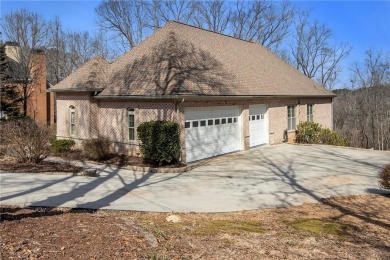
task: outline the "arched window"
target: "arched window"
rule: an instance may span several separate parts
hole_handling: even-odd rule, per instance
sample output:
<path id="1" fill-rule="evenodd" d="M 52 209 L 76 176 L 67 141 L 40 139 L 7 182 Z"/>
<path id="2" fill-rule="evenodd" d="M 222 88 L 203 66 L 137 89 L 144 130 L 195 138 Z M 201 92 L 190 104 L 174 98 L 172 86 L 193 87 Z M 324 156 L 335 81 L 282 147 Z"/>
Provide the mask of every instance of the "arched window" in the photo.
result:
<path id="1" fill-rule="evenodd" d="M 70 123 L 69 127 L 69 131 L 70 135 L 75 135 L 76 130 L 75 115 L 75 108 L 74 106 L 70 106 L 69 109 L 69 119 L 70 117 L 69 123 Z"/>
<path id="2" fill-rule="evenodd" d="M 134 141 L 135 139 L 135 120 L 134 109 L 130 108 L 128 108 L 128 128 L 129 132 L 128 137 L 130 141 Z"/>

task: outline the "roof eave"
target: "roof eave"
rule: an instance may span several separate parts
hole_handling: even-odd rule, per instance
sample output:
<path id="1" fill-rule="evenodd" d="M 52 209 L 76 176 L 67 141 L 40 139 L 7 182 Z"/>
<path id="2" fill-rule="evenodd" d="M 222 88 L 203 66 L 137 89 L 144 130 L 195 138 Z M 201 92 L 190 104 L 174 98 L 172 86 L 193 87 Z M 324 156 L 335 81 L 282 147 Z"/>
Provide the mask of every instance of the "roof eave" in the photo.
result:
<path id="1" fill-rule="evenodd" d="M 82 88 L 68 89 L 70 88 L 64 89 L 54 88 L 50 88 L 45 91 L 50 92 L 99 92 L 103 91 L 103 88 Z"/>
<path id="2" fill-rule="evenodd" d="M 233 100 L 238 99 L 245 99 L 268 98 L 333 98 L 337 96 L 334 94 L 327 95 L 153 95 L 155 96 L 147 95 L 99 95 L 92 97 L 95 99 L 110 99 L 110 100 L 114 99 L 118 100 L 141 99 L 149 99 L 153 100 L 160 99 L 175 99 L 198 100 L 222 100 L 229 99 Z"/>

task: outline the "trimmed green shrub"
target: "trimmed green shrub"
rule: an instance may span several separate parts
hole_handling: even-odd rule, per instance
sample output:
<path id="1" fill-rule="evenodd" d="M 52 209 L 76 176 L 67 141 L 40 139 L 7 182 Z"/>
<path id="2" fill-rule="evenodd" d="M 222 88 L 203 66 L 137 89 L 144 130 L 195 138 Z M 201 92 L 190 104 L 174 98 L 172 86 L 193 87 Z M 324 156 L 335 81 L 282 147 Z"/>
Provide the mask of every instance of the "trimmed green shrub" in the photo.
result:
<path id="1" fill-rule="evenodd" d="M 75 144 L 75 141 L 73 140 L 69 140 L 63 139 L 59 140 L 55 139 L 52 139 L 51 142 L 51 149 L 53 153 L 58 154 L 62 153 L 66 153 L 70 152 Z"/>
<path id="2" fill-rule="evenodd" d="M 331 130 L 327 128 L 322 128 L 318 137 L 318 142 L 316 143 L 333 145 L 340 146 L 349 146 L 349 140 L 341 136 L 334 131 Z"/>
<path id="3" fill-rule="evenodd" d="M 178 124 L 174 122 L 166 121 L 151 121 L 149 122 L 145 122 L 139 125 L 137 129 L 138 135 L 139 140 L 140 139 L 141 143 L 140 147 L 141 153 L 146 161 L 148 161 L 153 164 L 158 165 L 171 164 L 177 162 L 180 154 L 180 128 Z"/>
<path id="4" fill-rule="evenodd" d="M 319 136 L 321 131 L 321 127 L 318 123 L 310 122 L 301 122 L 297 127 L 297 131 L 296 142 L 299 143 L 308 143 L 308 144 L 317 142 Z"/>
<path id="5" fill-rule="evenodd" d="M 379 186 L 381 189 L 390 190 L 390 164 L 387 164 L 380 170 L 379 175 Z"/>
<path id="6" fill-rule="evenodd" d="M 325 144 L 341 146 L 349 146 L 349 141 L 335 132 L 327 128 L 323 128 L 320 124 L 312 122 L 301 122 L 297 127 L 297 132 L 296 141 L 297 143 L 316 144 Z"/>
<path id="7" fill-rule="evenodd" d="M 86 156 L 91 159 L 96 160 L 101 160 L 105 159 L 109 156 L 110 152 L 110 142 L 108 138 L 104 137 L 100 137 L 93 139 L 89 139 L 82 142 L 83 151 Z"/>

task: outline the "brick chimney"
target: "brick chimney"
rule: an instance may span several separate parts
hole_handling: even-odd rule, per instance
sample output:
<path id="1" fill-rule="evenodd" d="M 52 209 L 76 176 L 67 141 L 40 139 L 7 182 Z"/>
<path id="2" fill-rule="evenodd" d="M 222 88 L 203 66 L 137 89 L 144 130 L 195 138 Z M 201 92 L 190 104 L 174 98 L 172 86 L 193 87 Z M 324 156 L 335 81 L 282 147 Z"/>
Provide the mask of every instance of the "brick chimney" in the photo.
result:
<path id="1" fill-rule="evenodd" d="M 46 71 L 46 56 L 44 51 L 40 49 L 33 49 L 31 55 L 30 62 L 30 66 L 31 88 L 31 94 L 29 97 L 28 103 L 27 114 L 34 120 L 41 125 L 49 125 L 54 123 L 54 94 L 52 93 L 46 92 L 48 85 Z"/>
<path id="2" fill-rule="evenodd" d="M 5 42 L 4 47 L 5 45 L 5 53 L 8 58 L 11 59 L 17 63 L 20 63 L 21 58 L 20 45 L 16 42 Z"/>

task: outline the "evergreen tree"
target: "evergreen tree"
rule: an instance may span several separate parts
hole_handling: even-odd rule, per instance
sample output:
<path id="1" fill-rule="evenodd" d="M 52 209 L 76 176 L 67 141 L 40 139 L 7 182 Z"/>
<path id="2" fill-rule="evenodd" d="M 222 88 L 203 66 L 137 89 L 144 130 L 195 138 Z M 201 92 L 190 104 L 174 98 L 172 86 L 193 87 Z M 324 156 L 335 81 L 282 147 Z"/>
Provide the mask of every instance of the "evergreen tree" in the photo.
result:
<path id="1" fill-rule="evenodd" d="M 15 118 L 19 116 L 19 109 L 18 94 L 16 90 L 15 91 L 16 86 L 12 83 L 12 79 L 10 76 L 10 70 L 5 50 L 5 45 L 0 42 L 0 120 Z"/>

